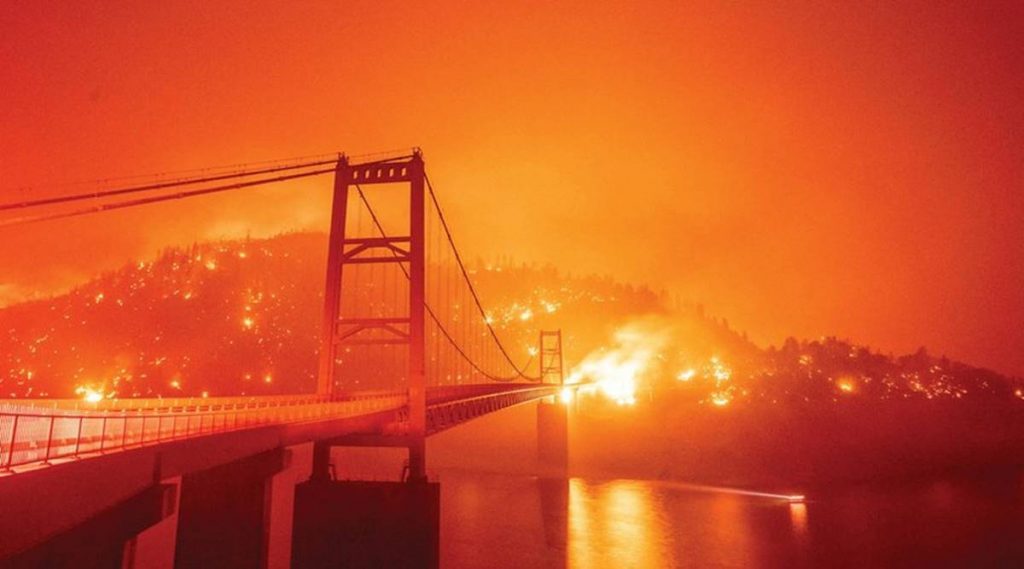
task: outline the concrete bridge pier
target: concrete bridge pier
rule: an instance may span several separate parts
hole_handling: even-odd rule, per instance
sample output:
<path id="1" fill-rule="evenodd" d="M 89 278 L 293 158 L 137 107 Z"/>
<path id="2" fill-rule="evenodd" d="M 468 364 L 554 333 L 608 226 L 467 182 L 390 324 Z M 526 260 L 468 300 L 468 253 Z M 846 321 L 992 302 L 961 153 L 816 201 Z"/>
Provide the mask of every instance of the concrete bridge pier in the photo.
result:
<path id="1" fill-rule="evenodd" d="M 135 536 L 165 519 L 173 513 L 177 487 L 171 484 L 156 484 L 87 520 L 62 532 L 34 548 L 0 560 L 0 568 L 72 568 L 119 569 L 127 563 L 130 556 L 131 544 Z"/>
<path id="2" fill-rule="evenodd" d="M 440 567 L 440 484 L 423 480 L 404 482 L 355 481 L 337 481 L 330 477 L 326 459 L 329 455 L 329 447 L 315 453 L 313 474 L 309 481 L 295 487 L 291 566 L 306 568 L 351 568 L 412 567 L 430 569 Z"/>
<path id="3" fill-rule="evenodd" d="M 178 518 L 177 512 L 180 495 L 181 476 L 163 480 L 162 484 L 172 489 L 172 494 L 168 496 L 168 503 L 166 507 L 169 515 L 140 532 L 125 544 L 123 562 L 120 569 L 133 569 L 137 568 L 156 569 L 172 569 L 174 565 L 174 556 L 176 533 Z"/>
<path id="4" fill-rule="evenodd" d="M 254 568 L 267 567 L 271 540 L 271 509 L 274 477 L 289 466 L 292 452 L 282 447 L 216 467 L 182 476 L 174 554 L 174 567 Z"/>

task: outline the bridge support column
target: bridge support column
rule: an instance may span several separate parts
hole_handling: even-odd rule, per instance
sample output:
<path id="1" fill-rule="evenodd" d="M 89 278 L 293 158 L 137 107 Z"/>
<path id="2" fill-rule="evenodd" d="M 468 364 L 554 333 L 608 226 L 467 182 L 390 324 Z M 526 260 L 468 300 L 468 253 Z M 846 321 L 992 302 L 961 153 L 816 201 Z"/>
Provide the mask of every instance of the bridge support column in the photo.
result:
<path id="1" fill-rule="evenodd" d="M 317 568 L 411 567 L 431 569 L 439 567 L 440 549 L 440 487 L 438 483 L 422 482 L 374 482 L 354 481 L 342 482 L 312 480 L 296 487 L 293 532 L 292 567 Z"/>
<path id="2" fill-rule="evenodd" d="M 551 403 L 542 401 L 537 406 L 537 441 L 539 474 L 546 477 L 563 478 L 568 476 L 568 406 L 558 402 Z"/>
<path id="3" fill-rule="evenodd" d="M 169 499 L 166 509 L 171 513 L 165 518 L 142 531 L 126 544 L 122 569 L 172 569 L 174 564 L 176 533 L 178 518 L 177 514 L 180 495 L 181 476 L 164 480 L 161 483 L 172 489 L 173 495 Z"/>
<path id="4" fill-rule="evenodd" d="M 259 568 L 267 566 L 270 520 L 270 504 L 272 499 L 273 477 L 289 465 L 291 453 L 285 449 L 277 449 L 241 460 L 182 477 L 175 556 L 175 567 Z"/>
<path id="5" fill-rule="evenodd" d="M 15 568 L 101 568 L 118 569 L 130 563 L 131 542 L 141 532 L 164 519 L 173 513 L 176 489 L 173 485 L 157 484 L 119 504 L 29 550 L 0 561 L 0 566 Z"/>

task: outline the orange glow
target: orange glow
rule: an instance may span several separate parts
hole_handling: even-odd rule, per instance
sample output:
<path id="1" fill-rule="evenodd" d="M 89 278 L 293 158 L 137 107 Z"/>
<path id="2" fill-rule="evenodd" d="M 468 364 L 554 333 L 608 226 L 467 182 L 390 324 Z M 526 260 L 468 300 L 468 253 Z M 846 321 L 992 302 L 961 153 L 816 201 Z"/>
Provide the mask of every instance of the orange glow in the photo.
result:
<path id="1" fill-rule="evenodd" d="M 593 383 L 593 389 L 587 388 L 588 392 L 596 390 L 619 404 L 631 404 L 635 402 L 635 375 L 637 368 L 634 364 L 617 362 L 612 355 L 587 361 L 575 369 L 566 380 L 566 383 Z"/>
<path id="2" fill-rule="evenodd" d="M 586 357 L 567 377 L 566 382 L 571 384 L 590 382 L 594 383 L 598 392 L 620 405 L 628 406 L 636 404 L 636 394 L 641 376 L 648 370 L 658 351 L 668 341 L 668 337 L 664 331 L 641 321 L 621 328 L 614 333 L 614 346 L 609 349 L 597 350 Z"/>
<path id="3" fill-rule="evenodd" d="M 727 393 L 723 392 L 717 392 L 711 395 L 711 401 L 715 406 L 722 407 L 729 405 L 732 399 Z"/>
<path id="4" fill-rule="evenodd" d="M 633 405 L 636 401 L 636 375 L 640 367 L 636 362 L 616 363 L 604 359 L 591 369 L 602 393 L 620 405 Z"/>
<path id="5" fill-rule="evenodd" d="M 792 501 L 789 505 L 790 518 L 793 530 L 796 535 L 802 537 L 807 533 L 807 505 L 803 503 L 802 499 L 797 501 Z"/>
<path id="6" fill-rule="evenodd" d="M 590 569 L 609 566 L 646 568 L 677 567 L 682 561 L 663 525 L 653 522 L 665 514 L 649 486 L 631 481 L 618 480 L 602 484 L 591 484 L 575 478 L 568 480 L 568 530 L 567 567 Z"/>
<path id="7" fill-rule="evenodd" d="M 716 381 L 716 383 L 720 383 L 724 381 L 727 381 L 731 378 L 732 372 L 730 368 L 723 364 L 721 360 L 716 356 L 710 359 L 710 374 Z"/>
<path id="8" fill-rule="evenodd" d="M 696 373 L 694 369 L 690 368 L 681 372 L 677 374 L 676 379 L 680 381 L 687 382 L 692 380 Z"/>
<path id="9" fill-rule="evenodd" d="M 571 403 L 574 398 L 574 393 L 572 388 L 568 387 L 563 387 L 560 393 L 560 399 L 562 403 L 567 404 Z"/>
<path id="10" fill-rule="evenodd" d="M 457 193 L 457 223 L 473 257 L 498 255 L 647 284 L 708 304 L 761 345 L 838 330 L 888 351 L 907 351 L 921 344 L 1018 377 L 1024 373 L 1024 330 L 1018 322 L 1024 306 L 1019 245 L 1021 196 L 1009 191 L 1019 180 L 1020 114 L 1011 113 L 1021 88 L 1018 19 L 967 3 L 928 12 L 922 25 L 910 25 L 921 14 L 909 4 L 874 10 L 786 4 L 708 3 L 685 11 L 672 2 L 589 5 L 582 20 L 577 5 L 554 2 L 530 7 L 444 1 L 401 6 L 402 17 L 385 26 L 337 27 L 389 17 L 389 7 L 371 2 L 348 3 L 343 17 L 327 3 L 285 11 L 242 10 L 240 0 L 211 3 L 183 0 L 168 11 L 154 6 L 98 12 L 88 26 L 71 26 L 78 14 L 72 3 L 29 3 L 3 31 L 11 47 L 0 108 L 7 109 L 0 146 L 10 161 L 0 191 L 8 201 L 51 194 L 54 184 L 340 150 L 354 153 L 393 148 L 397 139 L 424 144 L 434 178 Z M 328 211 L 321 202 L 330 182 L 292 183 L 294 191 L 262 190 L 106 216 L 102 221 L 76 223 L 73 240 L 50 224 L 3 232 L 1 304 L 69 288 L 130 258 L 147 258 L 166 245 L 324 227 Z M 251 65 L 254 61 L 274 62 L 274 98 Z M 125 53 L 142 61 L 169 62 L 153 87 L 150 66 L 122 61 Z M 963 317 L 949 318 L 929 309 L 955 297 Z M 220 18 L 240 18 L 232 35 L 202 25 Z M 922 50 L 896 53 L 876 47 L 904 41 Z M 166 39 L 180 29 L 198 29 L 184 44 Z M 386 114 L 413 94 L 422 105 Z M 903 314 L 907 324 L 895 327 L 877 314 Z M 337 115 L 337 92 L 357 114 Z M 257 121 L 228 121 L 240 107 Z M 341 68 L 322 53 L 349 53 Z M 830 283 L 815 294 L 806 294 L 806 282 Z M 431 43 L 418 22 L 430 22 Z M 348 89 L 355 76 L 367 89 Z M 499 211 L 476 224 L 473 215 Z M 634 237 L 643 232 L 642 255 Z"/>
<path id="11" fill-rule="evenodd" d="M 84 401 L 92 403 L 98 402 L 104 399 L 104 395 L 103 391 L 86 386 L 80 386 L 75 389 L 76 394 L 79 394 Z"/>
<path id="12" fill-rule="evenodd" d="M 172 520 L 108 555 L 142 565 L 162 541 L 199 543 L 187 520 L 233 495 L 186 496 L 204 458 L 298 444 L 267 454 L 287 470 L 266 489 L 253 471 L 252 513 L 227 537 L 261 540 L 268 567 L 289 562 L 289 530 L 296 482 L 346 476 L 339 443 L 393 445 L 366 449 L 368 462 L 391 463 L 388 478 L 420 480 L 423 468 L 472 488 L 474 512 L 449 509 L 452 483 L 445 488 L 443 540 L 458 529 L 466 560 L 442 542 L 449 565 L 592 568 L 823 566 L 963 562 L 969 552 L 991 560 L 1024 553 L 1019 539 L 1024 481 L 1018 470 L 1024 426 L 1024 0 L 985 2 L 466 2 L 281 2 L 179 0 L 172 2 L 9 2 L 0 8 L 0 425 L 0 485 L 24 457 L 108 456 L 65 467 L 67 512 L 5 504 L 6 520 L 50 521 L 60 533 L 142 488 L 176 483 L 182 532 Z M 694 496 L 620 479 L 737 484 L 779 494 Z M 14 225 L 26 204 L 42 200 L 54 214 L 124 201 L 133 207 Z M 76 411 L 59 420 L 11 419 L 30 398 L 58 398 Z M 17 550 L 60 535 L 26 523 L 8 538 Z M 188 200 L 175 181 L 201 173 L 216 177 Z M 918 491 L 935 480 L 953 485 L 949 505 Z M 134 461 L 120 489 L 99 470 Z M 316 156 L 318 176 L 296 177 L 297 156 Z M 565 487 L 551 493 L 531 470 L 558 474 Z M 258 164 L 274 164 L 274 184 L 256 186 Z M 64 474 L 26 472 L 29 485 Z M 46 447 L 25 444 L 50 427 Z M 392 160 L 422 146 L 412 164 Z M 491 482 L 513 489 L 493 498 Z M 342 188 L 352 200 L 331 205 Z"/>

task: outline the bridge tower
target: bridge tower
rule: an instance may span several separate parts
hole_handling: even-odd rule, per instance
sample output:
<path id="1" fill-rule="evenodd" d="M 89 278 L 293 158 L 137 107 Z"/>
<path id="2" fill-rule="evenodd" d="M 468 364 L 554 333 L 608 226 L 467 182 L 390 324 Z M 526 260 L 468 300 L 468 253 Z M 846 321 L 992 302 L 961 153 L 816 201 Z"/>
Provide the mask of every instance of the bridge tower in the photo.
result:
<path id="1" fill-rule="evenodd" d="M 391 344 L 408 345 L 408 420 L 409 480 L 416 481 L 425 480 L 426 394 L 425 355 L 425 171 L 421 153 L 417 149 L 411 156 L 352 165 L 345 156 L 339 157 L 335 171 L 318 380 L 318 393 L 326 398 L 334 396 L 346 379 L 337 377 L 337 355 L 340 347 Z M 400 264 L 409 276 L 408 301 L 408 314 L 379 318 L 352 318 L 341 313 L 343 290 L 342 276 L 346 266 L 369 263 Z M 346 237 L 346 221 L 350 185 L 360 186 L 408 182 L 410 191 L 408 235 L 380 237 Z M 326 472 L 327 448 L 320 448 L 314 469 Z"/>
<path id="2" fill-rule="evenodd" d="M 554 383 L 560 385 L 564 383 L 564 377 L 562 347 L 562 335 L 560 329 L 553 331 L 542 330 L 540 333 L 538 350 L 540 377 L 541 383 Z"/>
<path id="3" fill-rule="evenodd" d="M 565 478 L 568 474 L 569 447 L 568 430 L 569 412 L 568 401 L 564 399 L 564 391 L 571 388 L 564 387 L 557 400 L 548 402 L 542 401 L 537 404 L 537 437 L 538 465 L 542 476 Z M 561 330 L 540 332 L 538 351 L 541 383 L 564 385 L 564 377 Z"/>

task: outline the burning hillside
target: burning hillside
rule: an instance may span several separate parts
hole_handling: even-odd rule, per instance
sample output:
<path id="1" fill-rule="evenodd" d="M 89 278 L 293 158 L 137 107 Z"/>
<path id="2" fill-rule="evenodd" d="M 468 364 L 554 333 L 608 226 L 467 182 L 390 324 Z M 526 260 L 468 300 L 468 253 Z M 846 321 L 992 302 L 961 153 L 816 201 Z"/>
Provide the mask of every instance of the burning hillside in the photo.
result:
<path id="1" fill-rule="evenodd" d="M 87 398 L 249 395 L 311 392 L 315 384 L 326 240 L 322 234 L 288 234 L 269 239 L 226 241 L 166 250 L 153 259 L 129 264 L 89 281 L 66 294 L 0 308 L 0 392 L 6 397 L 80 397 Z M 663 294 L 597 277 L 573 277 L 551 268 L 477 261 L 470 271 L 488 306 L 487 318 L 516 356 L 527 358 L 536 351 L 537 329 L 564 329 L 568 381 L 595 380 L 608 397 L 621 404 L 633 403 L 639 391 L 665 387 L 691 394 L 695 400 L 719 407 L 746 401 L 840 401 L 846 399 L 1024 397 L 1020 381 L 921 352 L 896 359 L 835 338 L 806 342 L 790 339 L 780 348 L 759 349 L 725 322 L 706 315 L 701 306 L 670 302 Z"/>
<path id="2" fill-rule="evenodd" d="M 315 388 L 326 237 L 321 234 L 289 234 L 263 240 L 226 241 L 165 250 L 153 260 L 131 263 L 53 298 L 22 303 L 0 309 L 0 393 L 7 397 L 78 397 L 87 398 L 249 395 L 308 392 Z M 567 356 L 595 348 L 607 330 L 629 314 L 657 309 L 659 299 L 647 289 L 636 289 L 604 279 L 562 277 L 553 271 L 479 264 L 472 272 L 492 310 L 486 315 L 505 342 L 526 359 L 536 348 L 536 331 L 541 328 L 571 327 L 578 330 L 567 335 Z"/>

